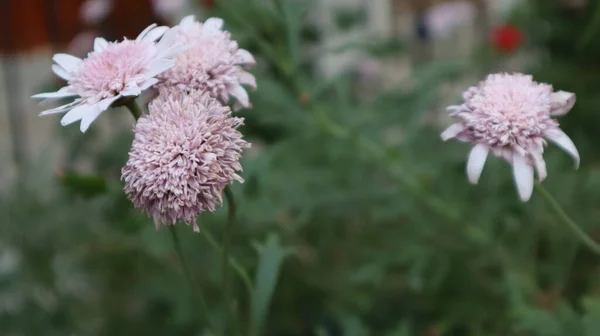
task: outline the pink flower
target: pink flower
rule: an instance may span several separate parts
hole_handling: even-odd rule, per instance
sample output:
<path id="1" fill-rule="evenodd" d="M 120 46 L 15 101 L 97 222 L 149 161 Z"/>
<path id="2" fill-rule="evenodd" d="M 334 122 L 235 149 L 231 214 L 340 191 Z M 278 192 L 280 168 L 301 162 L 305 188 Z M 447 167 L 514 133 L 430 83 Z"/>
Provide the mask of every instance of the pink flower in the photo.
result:
<path id="1" fill-rule="evenodd" d="M 231 40 L 230 33 L 222 30 L 223 20 L 216 18 L 209 18 L 203 23 L 197 22 L 193 16 L 186 16 L 179 24 L 180 29 L 175 41 L 190 47 L 187 51 L 177 56 L 175 66 L 159 76 L 165 85 L 174 87 L 185 92 L 194 91 L 205 91 L 226 105 L 232 95 L 237 100 L 235 106 L 236 110 L 242 107 L 247 108 L 251 106 L 247 92 L 242 85 L 247 85 L 254 89 L 256 88 L 256 82 L 254 76 L 244 70 L 241 66 L 251 66 L 255 64 L 254 58 L 247 50 L 239 49 L 236 42 Z"/>
<path id="2" fill-rule="evenodd" d="M 470 182 L 477 184 L 490 149 L 495 156 L 503 158 L 513 166 L 513 172 L 520 199 L 524 202 L 530 199 L 533 189 L 534 167 L 536 168 L 540 182 L 544 180 L 547 174 L 543 153 L 547 139 L 559 146 L 573 157 L 577 169 L 580 160 L 578 151 L 569 137 L 560 130 L 558 122 L 551 117 L 565 115 L 573 106 L 576 99 L 575 94 L 562 91 L 554 92 L 552 86 L 535 82 L 531 75 L 515 74 L 492 74 L 477 86 L 469 88 L 463 95 L 465 101 L 462 105 L 449 107 L 451 117 L 458 119 L 458 123 L 452 125 L 440 135 L 444 141 L 453 138 L 475 145 L 470 153 L 467 165 L 467 174 Z"/>
<path id="3" fill-rule="evenodd" d="M 174 56 L 182 50 L 171 42 L 176 30 L 165 27 L 158 27 L 152 25 L 147 28 L 134 40 L 127 40 L 109 43 L 101 38 L 96 38 L 94 42 L 94 50 L 83 60 L 67 54 L 56 54 L 53 58 L 55 63 L 52 68 L 56 75 L 68 81 L 67 85 L 56 92 L 37 94 L 32 97 L 52 100 L 70 97 L 77 97 L 73 102 L 59 107 L 41 112 L 40 115 L 44 115 L 67 112 L 60 122 L 64 126 L 81 120 L 80 130 L 84 133 L 91 123 L 104 111 L 124 97 L 135 97 L 148 88 L 159 82 L 156 76 L 174 65 Z M 162 37 L 161 42 L 154 42 Z"/>
<path id="4" fill-rule="evenodd" d="M 242 178 L 236 173 L 242 169 L 239 161 L 242 150 L 250 146 L 236 129 L 243 124 L 243 119 L 231 116 L 231 110 L 206 93 L 193 92 L 189 95 L 163 88 L 160 95 L 149 105 L 149 114 L 142 116 L 135 125 L 135 136 L 126 165 L 122 170 L 122 179 L 125 183 L 124 190 L 137 208 L 141 209 L 154 219 L 157 231 L 161 224 L 173 225 L 180 221 L 193 225 L 195 231 L 199 231 L 195 221 L 197 216 L 204 211 L 215 211 L 216 207 L 222 203 L 222 193 L 224 188 L 235 181 L 243 182 Z"/>

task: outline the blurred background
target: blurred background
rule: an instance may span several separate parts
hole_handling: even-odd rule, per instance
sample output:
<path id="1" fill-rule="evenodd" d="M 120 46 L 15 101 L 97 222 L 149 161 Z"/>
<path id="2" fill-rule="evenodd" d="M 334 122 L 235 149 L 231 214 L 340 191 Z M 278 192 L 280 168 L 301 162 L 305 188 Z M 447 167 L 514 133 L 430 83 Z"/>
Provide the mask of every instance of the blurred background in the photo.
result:
<path id="1" fill-rule="evenodd" d="M 600 100 L 600 0 L 1 0 L 0 145 L 0 335 L 219 335 L 217 326 L 225 314 L 221 300 L 221 261 L 211 236 L 219 241 L 226 221 L 226 209 L 199 217 L 205 229 L 200 235 L 184 225 L 176 226 L 195 286 L 189 290 L 167 230 L 155 232 L 153 223 L 126 200 L 119 177 L 131 143 L 133 120 L 126 110 L 114 109 L 104 115 L 83 135 L 77 126 L 60 127 L 59 116 L 37 117 L 41 108 L 29 96 L 54 90 L 63 85 L 50 71 L 52 53 L 65 52 L 83 57 L 90 51 L 95 35 L 110 39 L 133 38 L 151 22 L 172 25 L 190 13 L 201 19 L 220 16 L 236 41 L 256 56 L 258 90 L 250 94 L 254 109 L 238 113 L 247 120 L 241 131 L 253 145 L 243 158 L 245 183 L 232 187 L 240 207 L 231 253 L 250 276 L 250 289 L 235 275 L 232 335 L 314 336 L 525 336 L 600 336 L 600 258 L 582 247 L 537 194 L 526 205 L 519 202 L 507 163 L 489 159 L 479 184 L 470 186 L 464 173 L 469 146 L 455 142 L 443 144 L 438 135 L 451 122 L 444 107 L 460 103 L 462 92 L 495 71 L 524 72 L 578 96 L 575 108 L 559 122 L 581 151 L 582 163 L 578 172 L 563 152 L 550 146 L 546 154 L 549 178 L 543 183 L 588 234 L 600 241 Z"/>

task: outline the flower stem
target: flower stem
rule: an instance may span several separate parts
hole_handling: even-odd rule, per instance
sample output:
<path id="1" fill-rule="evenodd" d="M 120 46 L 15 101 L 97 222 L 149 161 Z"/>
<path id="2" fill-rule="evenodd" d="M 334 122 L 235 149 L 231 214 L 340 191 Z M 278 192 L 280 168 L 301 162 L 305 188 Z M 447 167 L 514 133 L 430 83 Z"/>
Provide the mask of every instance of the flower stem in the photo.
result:
<path id="1" fill-rule="evenodd" d="M 223 301 L 225 308 L 225 316 L 223 320 L 223 332 L 227 335 L 227 329 L 229 313 L 230 290 L 229 287 L 229 268 L 228 266 L 232 231 L 235 224 L 236 216 L 236 206 L 233 194 L 228 186 L 223 190 L 228 203 L 228 216 L 227 225 L 224 231 L 223 236 L 222 270 L 223 290 L 222 288 Z"/>
<path id="2" fill-rule="evenodd" d="M 548 203 L 553 209 L 560 218 L 573 232 L 577 236 L 581 242 L 594 252 L 600 255 L 600 245 L 595 241 L 586 233 L 571 219 L 558 202 L 540 183 L 536 181 L 535 188 L 538 192 Z"/>
<path id="3" fill-rule="evenodd" d="M 210 320 L 207 315 L 208 309 L 207 304 L 203 296 L 198 293 L 195 289 L 194 282 L 190 272 L 185 261 L 179 239 L 174 225 L 168 225 L 169 229 L 174 246 L 178 256 L 183 271 L 189 286 L 190 291 L 193 296 L 198 296 L 198 301 L 193 300 L 195 307 L 201 312 L 201 316 L 207 320 L 210 328 Z M 197 302 L 201 302 L 201 307 L 197 307 Z"/>
<path id="4" fill-rule="evenodd" d="M 125 104 L 125 105 L 131 113 L 136 121 L 141 117 L 142 113 L 142 111 L 140 107 L 135 100 L 136 99 L 132 99 L 131 101 Z"/>

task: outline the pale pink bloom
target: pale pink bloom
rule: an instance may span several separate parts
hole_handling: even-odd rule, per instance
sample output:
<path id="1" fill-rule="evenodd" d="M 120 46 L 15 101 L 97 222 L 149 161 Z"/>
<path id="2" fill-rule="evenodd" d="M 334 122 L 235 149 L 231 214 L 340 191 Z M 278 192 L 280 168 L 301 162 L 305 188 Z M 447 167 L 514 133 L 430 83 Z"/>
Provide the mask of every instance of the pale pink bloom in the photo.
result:
<path id="1" fill-rule="evenodd" d="M 185 0 L 153 0 L 152 3 L 154 12 L 160 17 L 164 19 L 171 19 L 176 16 L 184 10 L 185 6 Z"/>
<path id="2" fill-rule="evenodd" d="M 556 144 L 573 157 L 577 169 L 580 161 L 579 154 L 573 142 L 559 127 L 559 123 L 551 117 L 565 115 L 574 105 L 576 98 L 574 94 L 562 91 L 554 92 L 552 85 L 536 83 L 530 75 L 516 74 L 492 74 L 477 86 L 469 88 L 463 95 L 465 101 L 462 105 L 449 107 L 451 117 L 458 119 L 458 123 L 452 125 L 440 135 L 444 141 L 453 138 L 473 144 L 467 163 L 467 174 L 470 182 L 477 184 L 489 152 L 508 161 L 513 166 L 513 172 L 520 199 L 525 202 L 531 197 L 534 183 L 534 166 L 537 171 L 539 180 L 543 181 L 547 175 L 543 152 L 546 145 L 546 139 Z"/>
<path id="3" fill-rule="evenodd" d="M 129 154 L 129 158 L 122 171 L 122 179 L 125 183 L 124 190 L 137 208 L 141 209 L 154 219 L 157 231 L 161 224 L 173 225 L 180 221 L 193 225 L 194 231 L 199 231 L 195 221 L 198 215 L 204 211 L 215 211 L 217 206 L 222 204 L 222 193 L 224 188 L 235 181 L 244 182 L 237 172 L 242 170 L 239 160 L 243 149 L 251 146 L 243 138 L 237 128 L 243 124 L 243 119 L 232 117 L 230 109 L 205 93 L 193 92 L 189 95 L 178 92 L 171 93 L 168 89 L 163 88 L 160 95 L 149 106 L 149 113 L 140 118 L 135 127 L 135 137 Z"/>
<path id="4" fill-rule="evenodd" d="M 179 24 L 180 29 L 175 41 L 190 48 L 187 51 L 177 56 L 175 66 L 161 75 L 160 78 L 165 85 L 174 87 L 185 92 L 196 90 L 208 92 L 212 96 L 226 105 L 232 95 L 236 99 L 235 110 L 242 107 L 247 108 L 251 106 L 247 92 L 242 85 L 248 85 L 253 89 L 257 88 L 254 76 L 244 70 L 243 66 L 249 67 L 255 64 L 254 58 L 248 51 L 238 48 L 237 42 L 231 40 L 230 33 L 222 30 L 223 20 L 218 18 L 209 18 L 203 23 L 197 22 L 193 16 L 186 16 Z"/>
<path id="5" fill-rule="evenodd" d="M 96 24 L 100 22 L 105 19 L 113 8 L 113 0 L 86 0 L 83 4 L 80 10 L 80 14 L 83 21 L 89 24 Z"/>
<path id="6" fill-rule="evenodd" d="M 55 64 L 51 67 L 55 74 L 68 81 L 67 85 L 56 92 L 38 94 L 31 97 L 51 100 L 72 97 L 76 97 L 73 102 L 59 107 L 41 112 L 40 115 L 44 115 L 67 112 L 60 122 L 64 126 L 81 120 L 80 130 L 84 133 L 91 123 L 104 111 L 123 97 L 135 97 L 158 82 L 156 76 L 174 65 L 174 56 L 182 50 L 170 41 L 177 30 L 166 27 L 158 27 L 152 25 L 147 28 L 134 40 L 125 40 L 121 42 L 108 42 L 101 38 L 96 38 L 94 42 L 94 50 L 83 60 L 67 54 L 56 54 L 53 58 Z M 161 42 L 155 41 L 162 37 Z"/>

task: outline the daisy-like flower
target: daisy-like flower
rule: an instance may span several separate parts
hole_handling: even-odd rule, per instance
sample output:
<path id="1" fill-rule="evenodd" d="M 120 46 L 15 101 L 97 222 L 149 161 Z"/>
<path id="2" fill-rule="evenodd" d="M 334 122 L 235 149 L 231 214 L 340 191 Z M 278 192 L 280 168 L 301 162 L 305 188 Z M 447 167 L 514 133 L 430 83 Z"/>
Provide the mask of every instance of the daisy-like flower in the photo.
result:
<path id="1" fill-rule="evenodd" d="M 235 181 L 244 182 L 237 172 L 242 170 L 239 160 L 243 149 L 251 146 L 243 138 L 237 128 L 243 124 L 243 119 L 232 117 L 230 109 L 222 104 L 205 92 L 189 95 L 178 92 L 172 94 L 166 89 L 162 89 L 160 95 L 149 106 L 149 113 L 140 118 L 135 127 L 135 136 L 126 165 L 122 170 L 122 179 L 125 183 L 124 189 L 127 195 L 137 208 L 141 209 L 154 219 L 157 231 L 161 224 L 173 225 L 180 221 L 193 226 L 195 232 L 199 230 L 195 222 L 197 216 L 204 211 L 215 211 L 216 207 L 222 203 L 222 193 L 224 188 Z"/>
<path id="2" fill-rule="evenodd" d="M 251 106 L 247 92 L 242 85 L 247 85 L 254 89 L 256 88 L 256 81 L 253 75 L 245 71 L 244 67 L 252 67 L 255 63 L 255 59 L 248 51 L 238 48 L 237 42 L 231 40 L 231 33 L 222 30 L 223 20 L 218 18 L 209 18 L 203 23 L 197 22 L 193 16 L 187 16 L 180 21 L 178 34 L 175 41 L 190 48 L 176 57 L 176 65 L 159 76 L 164 85 L 175 87 L 185 92 L 194 91 L 208 92 L 213 97 L 226 104 L 232 96 L 236 99 L 234 109 L 247 108 Z"/>
<path id="3" fill-rule="evenodd" d="M 574 159 L 576 169 L 580 161 L 579 154 L 573 142 L 559 127 L 559 123 L 551 117 L 565 115 L 574 105 L 576 98 L 574 94 L 562 91 L 554 92 L 552 85 L 536 83 L 530 75 L 516 74 L 492 74 L 477 86 L 469 88 L 463 95 L 464 101 L 462 105 L 449 107 L 451 117 L 458 119 L 458 123 L 452 125 L 440 135 L 443 141 L 454 138 L 474 145 L 469 155 L 467 166 L 467 173 L 470 183 L 477 184 L 489 152 L 508 161 L 513 166 L 513 174 L 520 198 L 524 203 L 531 197 L 534 181 L 534 166 L 537 171 L 539 180 L 543 181 L 547 175 L 546 167 L 543 155 L 544 148 L 547 144 L 545 138 L 563 149 Z"/>
<path id="4" fill-rule="evenodd" d="M 94 50 L 83 60 L 67 54 L 57 54 L 52 58 L 55 63 L 51 68 L 56 75 L 68 81 L 67 85 L 56 92 L 38 94 L 31 97 L 51 100 L 75 97 L 73 102 L 59 107 L 41 112 L 40 115 L 44 115 L 67 112 L 60 122 L 64 126 L 81 120 L 80 129 L 84 133 L 93 121 L 104 111 L 124 97 L 136 97 L 143 91 L 159 82 L 156 76 L 175 65 L 173 58 L 183 50 L 172 41 L 177 29 L 170 29 L 166 27 L 158 27 L 154 24 L 145 29 L 135 40 L 124 40 L 120 42 L 108 42 L 102 38 L 95 38 L 94 43 Z"/>

